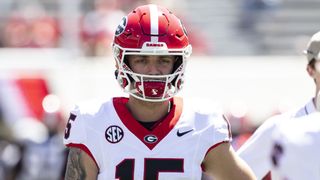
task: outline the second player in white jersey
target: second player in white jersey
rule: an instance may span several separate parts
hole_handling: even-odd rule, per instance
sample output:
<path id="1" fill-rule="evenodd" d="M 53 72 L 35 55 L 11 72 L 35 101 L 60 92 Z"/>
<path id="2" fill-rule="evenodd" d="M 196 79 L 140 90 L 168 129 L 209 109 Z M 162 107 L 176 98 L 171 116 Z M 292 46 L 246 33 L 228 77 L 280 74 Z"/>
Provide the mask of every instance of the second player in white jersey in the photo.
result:
<path id="1" fill-rule="evenodd" d="M 259 180 L 261 179 L 270 172 L 272 165 L 269 160 L 269 156 L 271 152 L 272 146 L 272 139 L 270 138 L 277 127 L 278 123 L 284 119 L 292 117 L 300 117 L 307 116 L 317 111 L 317 109 L 320 110 L 319 98 L 318 93 L 320 89 L 320 50 L 320 31 L 313 35 L 308 44 L 308 46 L 305 52 L 307 56 L 308 63 L 306 68 L 308 73 L 315 83 L 316 88 L 315 91 L 315 96 L 304 106 L 298 110 L 293 111 L 283 114 L 272 117 L 265 121 L 254 133 L 240 148 L 237 152 L 241 158 L 243 158 L 252 169 Z M 287 123 L 291 123 L 288 120 Z"/>
<path id="2" fill-rule="evenodd" d="M 273 147 L 272 152 L 270 156 L 270 160 L 272 165 L 272 172 L 274 179 L 299 180 L 305 179 L 312 180 L 319 180 L 320 178 L 320 113 L 314 113 L 311 115 L 298 118 L 289 118 L 280 122 L 273 134 Z"/>
<path id="3" fill-rule="evenodd" d="M 269 159 L 270 154 L 273 146 L 273 142 L 271 138 L 273 134 L 277 127 L 278 123 L 284 119 L 292 118 L 296 118 L 306 116 L 315 112 L 317 112 L 312 98 L 306 105 L 299 109 L 288 112 L 284 114 L 274 116 L 265 121 L 254 133 L 240 148 L 237 152 L 241 158 L 243 158 L 253 170 L 258 179 L 262 179 L 271 169 L 272 165 Z"/>

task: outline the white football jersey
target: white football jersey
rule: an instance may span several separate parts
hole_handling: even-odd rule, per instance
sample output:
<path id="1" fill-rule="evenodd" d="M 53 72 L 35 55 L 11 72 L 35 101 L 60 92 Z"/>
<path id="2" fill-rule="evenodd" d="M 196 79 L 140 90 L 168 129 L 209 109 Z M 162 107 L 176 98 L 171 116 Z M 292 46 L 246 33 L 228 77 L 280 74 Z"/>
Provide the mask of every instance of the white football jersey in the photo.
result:
<path id="1" fill-rule="evenodd" d="M 202 108 L 197 105 L 182 103 L 182 99 L 176 97 L 172 101 L 173 105 L 169 114 L 162 120 L 151 130 L 146 129 L 132 117 L 125 105 L 129 99 L 125 98 L 113 98 L 112 100 L 104 103 L 96 108 L 92 106 L 83 107 L 79 107 L 72 111 L 66 129 L 64 143 L 69 147 L 76 147 L 80 148 L 93 158 L 99 169 L 98 179 L 125 179 L 148 180 L 152 179 L 167 180 L 175 179 L 184 180 L 191 179 L 196 180 L 201 179 L 202 169 L 201 165 L 207 152 L 221 143 L 227 141 L 231 141 L 231 133 L 229 124 L 225 118 L 219 113 L 208 113 L 195 110 Z"/>
<path id="2" fill-rule="evenodd" d="M 272 174 L 275 179 L 298 180 L 306 179 L 311 180 L 319 180 L 320 178 L 320 113 L 314 113 L 310 115 L 298 118 L 290 118 L 286 120 L 281 121 L 273 134 L 273 149 L 270 158 L 273 166 L 272 170 Z"/>
<path id="3" fill-rule="evenodd" d="M 254 133 L 237 151 L 237 153 L 252 169 L 258 179 L 262 179 L 271 169 L 271 164 L 269 159 L 271 151 L 273 147 L 273 143 L 271 137 L 276 128 L 278 123 L 283 119 L 286 119 L 292 117 L 301 117 L 306 116 L 315 112 L 316 112 L 316 109 L 312 99 L 305 105 L 297 110 L 292 111 L 279 115 L 274 116 L 266 120 Z"/>

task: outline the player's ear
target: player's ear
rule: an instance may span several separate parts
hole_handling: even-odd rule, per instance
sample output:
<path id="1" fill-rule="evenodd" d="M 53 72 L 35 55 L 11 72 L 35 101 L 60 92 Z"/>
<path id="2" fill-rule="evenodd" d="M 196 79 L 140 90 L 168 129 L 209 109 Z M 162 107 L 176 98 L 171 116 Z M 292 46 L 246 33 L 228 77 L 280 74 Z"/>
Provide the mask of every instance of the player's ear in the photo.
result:
<path id="1" fill-rule="evenodd" d="M 315 78 L 315 69 L 310 65 L 308 65 L 306 69 L 310 77 Z"/>

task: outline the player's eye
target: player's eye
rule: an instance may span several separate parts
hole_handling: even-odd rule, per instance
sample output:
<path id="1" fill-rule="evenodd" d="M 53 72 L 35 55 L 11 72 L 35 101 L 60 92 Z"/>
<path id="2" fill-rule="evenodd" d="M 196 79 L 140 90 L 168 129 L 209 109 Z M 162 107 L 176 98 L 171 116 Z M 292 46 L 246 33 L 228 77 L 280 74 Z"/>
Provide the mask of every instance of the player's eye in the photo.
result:
<path id="1" fill-rule="evenodd" d="M 133 59 L 133 63 L 136 64 L 143 64 L 147 63 L 147 61 L 146 57 L 140 56 L 142 57 L 137 57 Z"/>
<path id="2" fill-rule="evenodd" d="M 161 56 L 159 59 L 159 63 L 162 64 L 171 64 L 174 60 L 175 59 L 171 56 Z"/>
<path id="3" fill-rule="evenodd" d="M 170 64 L 172 62 L 170 60 L 166 59 L 160 59 L 159 62 L 161 64 Z"/>

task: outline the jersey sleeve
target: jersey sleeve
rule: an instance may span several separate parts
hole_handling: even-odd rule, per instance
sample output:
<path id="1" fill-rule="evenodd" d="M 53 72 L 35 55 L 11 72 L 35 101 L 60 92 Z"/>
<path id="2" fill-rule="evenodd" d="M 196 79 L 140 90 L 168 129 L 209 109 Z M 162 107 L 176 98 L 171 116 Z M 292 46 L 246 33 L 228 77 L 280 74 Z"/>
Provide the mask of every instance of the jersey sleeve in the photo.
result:
<path id="1" fill-rule="evenodd" d="M 215 144 L 217 144 L 223 142 L 230 142 L 232 140 L 231 129 L 229 122 L 225 116 L 221 114 L 220 114 L 215 118 L 214 118 L 213 122 L 213 126 L 215 131 L 214 132 L 214 138 L 213 140 Z"/>
<path id="2" fill-rule="evenodd" d="M 80 111 L 78 107 L 75 108 L 75 109 L 71 111 L 65 128 L 64 144 L 67 146 L 71 146 L 77 144 L 86 144 L 86 139 L 85 141 L 86 136 L 86 132 L 84 127 L 82 118 L 81 117 Z"/>
<path id="3" fill-rule="evenodd" d="M 218 144 L 222 142 L 230 142 L 232 139 L 231 132 L 231 128 L 228 120 L 223 114 L 223 109 L 219 105 L 214 102 L 203 99 L 192 99 L 188 98 L 184 100 L 186 105 L 185 107 L 185 111 L 189 111 L 195 114 L 190 115 L 194 118 L 195 124 L 195 128 L 201 131 L 202 137 L 202 141 L 205 141 L 204 145 L 209 148 Z"/>
<path id="4" fill-rule="evenodd" d="M 276 122 L 278 118 L 279 117 L 272 117 L 264 122 L 254 133 L 239 149 L 237 153 L 251 168 L 255 174 L 258 179 L 262 179 L 271 169 L 271 167 L 270 156 L 273 144 L 272 139 L 271 137 L 276 127 Z"/>
<path id="5" fill-rule="evenodd" d="M 202 134 L 202 145 L 204 150 L 206 151 L 205 154 L 207 153 L 213 148 L 224 142 L 231 142 L 232 138 L 231 135 L 231 131 L 229 123 L 225 117 L 221 114 L 211 114 L 209 115 L 205 115 L 205 118 L 200 118 L 195 120 L 198 121 L 203 121 L 202 126 L 204 127 L 201 134 Z M 205 120 L 207 119 L 208 121 Z"/>

